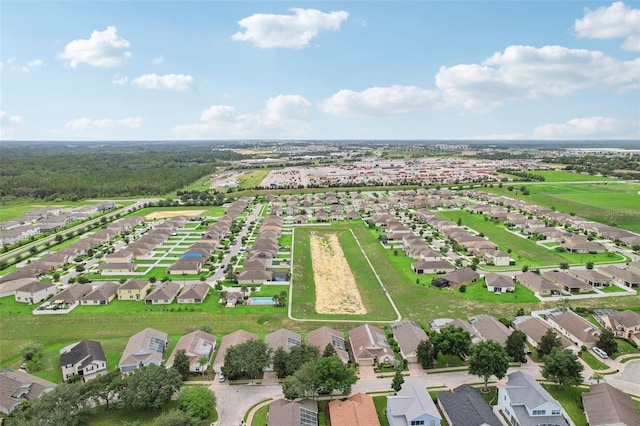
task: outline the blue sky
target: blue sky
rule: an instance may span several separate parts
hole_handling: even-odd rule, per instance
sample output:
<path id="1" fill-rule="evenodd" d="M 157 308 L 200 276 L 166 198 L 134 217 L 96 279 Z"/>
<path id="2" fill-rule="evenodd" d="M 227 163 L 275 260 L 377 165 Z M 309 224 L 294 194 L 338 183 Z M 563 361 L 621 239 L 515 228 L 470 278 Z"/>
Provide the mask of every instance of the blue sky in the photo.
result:
<path id="1" fill-rule="evenodd" d="M 0 136 L 6 140 L 139 140 L 236 139 L 640 139 L 640 2 L 550 1 L 348 1 L 338 2 L 224 1 L 81 1 L 0 1 Z"/>

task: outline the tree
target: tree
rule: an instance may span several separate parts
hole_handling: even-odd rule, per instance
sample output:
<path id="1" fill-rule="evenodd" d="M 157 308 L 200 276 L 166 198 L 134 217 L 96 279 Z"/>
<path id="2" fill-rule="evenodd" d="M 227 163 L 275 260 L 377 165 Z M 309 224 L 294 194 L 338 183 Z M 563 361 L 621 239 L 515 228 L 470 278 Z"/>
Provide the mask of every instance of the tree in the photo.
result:
<path id="1" fill-rule="evenodd" d="M 301 366 L 293 375 L 287 377 L 283 382 L 283 393 L 285 398 L 291 400 L 298 398 L 305 398 L 315 395 L 317 387 L 315 374 L 316 370 L 316 361 L 309 361 Z"/>
<path id="2" fill-rule="evenodd" d="M 437 358 L 437 352 L 435 349 L 433 344 L 428 340 L 423 340 L 418 344 L 416 354 L 417 352 L 417 359 L 418 361 L 424 369 L 432 368 L 434 363 Z"/>
<path id="3" fill-rule="evenodd" d="M 452 356 L 456 356 L 465 355 L 468 351 L 471 344 L 471 335 L 465 330 L 463 328 L 450 325 L 441 329 L 439 333 L 434 333 L 432 337 L 432 342 L 437 351 L 449 356 L 447 364 L 448 366 L 450 364 Z"/>
<path id="4" fill-rule="evenodd" d="M 85 384 L 88 388 L 94 404 L 99 405 L 104 401 L 106 406 L 106 409 L 109 410 L 109 402 L 113 400 L 117 396 L 123 385 L 122 374 L 119 369 L 114 369 L 105 374 L 99 376 L 90 381 Z"/>
<path id="5" fill-rule="evenodd" d="M 241 377 L 246 377 L 250 379 L 257 379 L 265 367 L 269 366 L 271 359 L 271 349 L 261 340 L 252 339 L 231 347 L 227 351 L 224 358 L 224 364 L 222 368 L 222 372 L 227 378 L 234 379 Z"/>
<path id="6" fill-rule="evenodd" d="M 206 367 L 209 361 L 209 359 L 208 357 L 203 355 L 198 358 L 197 362 L 201 371 L 203 379 L 206 369 Z"/>
<path id="7" fill-rule="evenodd" d="M 542 369 L 542 376 L 546 379 L 554 382 L 558 384 L 559 389 L 563 389 L 564 385 L 577 385 L 583 382 L 582 373 L 584 366 L 578 361 L 578 357 L 570 350 L 563 350 L 555 346 L 550 353 L 543 357 L 544 365 Z"/>
<path id="8" fill-rule="evenodd" d="M 527 272 L 529 269 L 529 265 L 526 264 L 522 266 L 521 271 L 523 272 Z"/>
<path id="9" fill-rule="evenodd" d="M 177 398 L 180 410 L 184 411 L 192 417 L 202 419 L 204 419 L 210 416 L 215 408 L 216 404 L 216 398 L 214 393 L 205 385 L 195 385 L 193 386 L 185 386 L 180 391 Z"/>
<path id="10" fill-rule="evenodd" d="M 320 356 L 319 347 L 303 342 L 302 343 L 291 348 L 287 358 L 287 362 L 286 375 L 292 375 L 304 364 L 308 362 L 317 360 Z"/>
<path id="11" fill-rule="evenodd" d="M 520 362 L 524 356 L 525 352 L 525 348 L 526 336 L 521 330 L 514 330 L 508 337 L 505 343 L 505 349 L 508 355 L 512 361 L 516 362 Z"/>
<path id="12" fill-rule="evenodd" d="M 272 359 L 274 371 L 275 371 L 278 378 L 284 378 L 288 376 L 288 367 L 289 355 L 282 347 L 278 347 L 274 353 Z"/>
<path id="13" fill-rule="evenodd" d="M 404 382 L 404 378 L 402 374 L 400 369 L 396 369 L 396 371 L 394 377 L 392 381 L 391 387 L 396 393 L 400 391 Z"/>
<path id="14" fill-rule="evenodd" d="M 567 262 L 561 262 L 559 266 L 560 268 L 560 269 L 564 270 L 568 270 L 569 268 L 569 263 Z"/>
<path id="15" fill-rule="evenodd" d="M 85 393 L 86 389 L 82 386 L 77 384 L 65 384 L 58 385 L 53 391 L 42 394 L 39 399 L 36 399 L 21 409 L 16 409 L 12 414 L 7 424 L 14 425 L 64 425 L 77 426 L 85 424 L 90 414 L 90 403 Z"/>
<path id="16" fill-rule="evenodd" d="M 545 333 L 541 338 L 537 348 L 538 354 L 541 358 L 546 355 L 550 354 L 554 348 L 561 348 L 560 338 L 559 338 L 554 330 L 550 328 Z"/>
<path id="17" fill-rule="evenodd" d="M 590 261 L 586 263 L 586 269 L 591 270 L 594 268 L 594 262 Z"/>
<path id="18" fill-rule="evenodd" d="M 608 330 L 604 330 L 600 335 L 598 340 L 596 346 L 603 350 L 611 357 L 618 349 L 617 340 L 616 342 L 615 336 L 612 331 Z"/>
<path id="19" fill-rule="evenodd" d="M 325 347 L 323 352 L 321 356 L 325 358 L 333 356 L 337 356 L 337 353 L 335 348 L 332 344 L 328 343 Z"/>
<path id="20" fill-rule="evenodd" d="M 158 366 L 151 364 L 145 367 L 138 368 L 123 378 L 123 388 L 119 394 L 119 399 L 127 409 L 158 409 L 168 402 L 173 394 L 179 390 L 182 385 L 181 375 L 173 368 L 167 369 L 162 366 Z"/>
<path id="21" fill-rule="evenodd" d="M 336 356 L 322 357 L 317 360 L 315 364 L 315 381 L 318 386 L 328 391 L 338 390 L 340 393 L 349 394 L 353 385 L 357 382 L 357 377 L 355 371 L 342 362 L 342 360 Z"/>
<path id="22" fill-rule="evenodd" d="M 484 386 L 483 390 L 488 391 L 488 380 L 492 375 L 501 380 L 506 374 L 509 364 L 509 356 L 501 344 L 492 340 L 486 340 L 478 343 L 470 348 L 469 367 L 469 373 L 475 375 L 482 377 L 484 381 Z"/>
<path id="23" fill-rule="evenodd" d="M 163 413 L 154 419 L 150 426 L 195 426 L 196 422 L 193 417 L 189 415 L 189 414 L 178 409 L 174 409 Z"/>
<path id="24" fill-rule="evenodd" d="M 600 381 L 600 380 L 604 380 L 604 374 L 597 372 L 593 372 L 592 376 L 590 376 L 589 380 L 595 380 L 598 385 Z"/>
<path id="25" fill-rule="evenodd" d="M 189 376 L 190 364 L 189 358 L 186 353 L 186 350 L 180 348 L 176 353 L 172 367 L 174 369 L 180 374 L 182 381 L 187 380 Z"/>
<path id="26" fill-rule="evenodd" d="M 157 279 L 155 276 L 151 276 L 149 279 L 149 281 L 151 284 L 155 284 L 157 280 Z"/>
<path id="27" fill-rule="evenodd" d="M 246 293 L 248 290 L 249 289 L 247 285 L 242 285 L 241 288 L 241 290 L 243 294 L 243 298 L 246 299 L 247 297 Z"/>

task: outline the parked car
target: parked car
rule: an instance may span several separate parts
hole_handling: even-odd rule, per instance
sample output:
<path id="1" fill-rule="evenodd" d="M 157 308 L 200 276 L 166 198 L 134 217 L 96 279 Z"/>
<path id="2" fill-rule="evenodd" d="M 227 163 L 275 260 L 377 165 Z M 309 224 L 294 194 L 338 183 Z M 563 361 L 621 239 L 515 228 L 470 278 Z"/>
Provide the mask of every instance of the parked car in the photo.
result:
<path id="1" fill-rule="evenodd" d="M 600 358 L 604 359 L 608 358 L 608 355 L 605 351 L 598 347 L 593 347 L 593 352 L 597 354 Z"/>
<path id="2" fill-rule="evenodd" d="M 225 382 L 226 380 L 226 378 L 223 373 L 220 373 L 218 381 L 221 383 Z"/>

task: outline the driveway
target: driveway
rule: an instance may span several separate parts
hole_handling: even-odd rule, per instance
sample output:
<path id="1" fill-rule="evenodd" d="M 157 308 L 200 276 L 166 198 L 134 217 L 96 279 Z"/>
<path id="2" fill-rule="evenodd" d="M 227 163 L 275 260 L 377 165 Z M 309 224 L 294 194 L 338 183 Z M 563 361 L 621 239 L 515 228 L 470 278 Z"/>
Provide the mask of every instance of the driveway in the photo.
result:
<path id="1" fill-rule="evenodd" d="M 629 393 L 636 395 L 640 395 L 640 360 L 633 360 L 624 364 L 623 369 L 618 373 L 611 375 L 605 376 L 606 382 L 623 391 Z"/>

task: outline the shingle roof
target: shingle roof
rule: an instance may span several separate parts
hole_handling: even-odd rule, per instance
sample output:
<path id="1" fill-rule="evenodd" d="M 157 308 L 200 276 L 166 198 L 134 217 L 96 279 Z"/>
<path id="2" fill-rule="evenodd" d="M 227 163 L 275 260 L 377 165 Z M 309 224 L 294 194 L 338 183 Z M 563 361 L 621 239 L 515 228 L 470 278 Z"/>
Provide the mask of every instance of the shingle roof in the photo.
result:
<path id="1" fill-rule="evenodd" d="M 111 282 L 101 284 L 83 298 L 83 300 L 108 300 L 111 296 L 115 295 L 119 287 L 119 285 L 115 283 Z"/>
<path id="2" fill-rule="evenodd" d="M 196 284 L 186 285 L 183 290 L 178 296 L 178 299 L 203 299 L 208 294 L 209 290 L 209 285 L 205 283 L 198 283 Z"/>
<path id="3" fill-rule="evenodd" d="M 482 397 L 477 389 L 465 384 L 456 388 L 451 392 L 440 392 L 437 397 L 443 409 L 451 421 L 453 425 L 476 426 L 501 426 L 500 422 L 489 406 Z"/>
<path id="4" fill-rule="evenodd" d="M 275 351 L 277 348 L 281 348 L 288 352 L 292 347 L 301 344 L 301 338 L 300 334 L 283 328 L 266 335 L 265 338 L 265 343 Z"/>
<path id="5" fill-rule="evenodd" d="M 0 412 L 5 413 L 10 413 L 17 405 L 26 400 L 32 402 L 36 399 L 43 393 L 52 390 L 57 386 L 53 383 L 29 374 L 22 370 L 0 370 Z"/>
<path id="6" fill-rule="evenodd" d="M 592 384 L 590 392 L 582 394 L 584 408 L 588 421 L 591 426 L 619 425 L 640 425 L 640 415 L 632 399 L 623 392 L 606 383 Z"/>
<path id="7" fill-rule="evenodd" d="M 89 340 L 83 340 L 70 347 L 63 348 L 60 354 L 60 365 L 77 365 L 80 361 L 84 361 L 83 366 L 92 361 L 106 361 L 106 357 L 100 342 Z"/>
<path id="8" fill-rule="evenodd" d="M 318 413 L 318 406 L 317 401 L 308 400 L 294 401 L 289 401 L 281 398 L 270 403 L 269 405 L 269 409 L 267 426 L 300 426 L 300 409 L 302 408 Z"/>
<path id="9" fill-rule="evenodd" d="M 416 353 L 418 344 L 423 341 L 429 339 L 426 333 L 418 323 L 411 321 L 403 320 L 391 324 L 391 329 L 394 337 L 405 356 Z"/>
<path id="10" fill-rule="evenodd" d="M 138 280 L 134 279 L 130 279 L 123 283 L 120 287 L 121 290 L 129 290 L 127 289 L 136 290 L 140 290 L 144 288 L 150 284 L 146 281 Z"/>
<path id="11" fill-rule="evenodd" d="M 337 400 L 329 402 L 329 409 L 332 426 L 380 426 L 375 407 L 372 397 L 363 393 L 358 393 L 343 401 Z"/>

